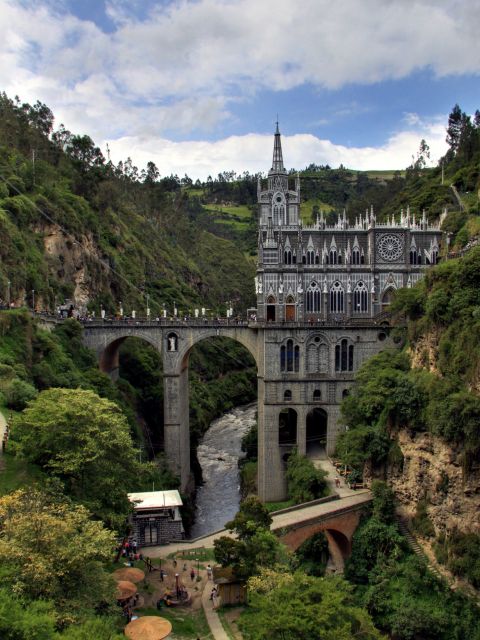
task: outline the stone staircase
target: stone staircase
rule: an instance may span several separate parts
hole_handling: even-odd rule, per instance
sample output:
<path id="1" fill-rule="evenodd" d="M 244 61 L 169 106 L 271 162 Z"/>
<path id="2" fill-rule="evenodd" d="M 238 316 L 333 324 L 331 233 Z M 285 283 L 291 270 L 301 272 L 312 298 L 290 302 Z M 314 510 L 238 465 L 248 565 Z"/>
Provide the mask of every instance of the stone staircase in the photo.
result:
<path id="1" fill-rule="evenodd" d="M 406 520 L 397 513 L 395 517 L 400 532 L 405 538 L 415 554 L 425 562 L 433 575 L 440 580 L 444 581 L 445 577 L 431 561 L 424 552 L 422 548 L 410 530 Z"/>

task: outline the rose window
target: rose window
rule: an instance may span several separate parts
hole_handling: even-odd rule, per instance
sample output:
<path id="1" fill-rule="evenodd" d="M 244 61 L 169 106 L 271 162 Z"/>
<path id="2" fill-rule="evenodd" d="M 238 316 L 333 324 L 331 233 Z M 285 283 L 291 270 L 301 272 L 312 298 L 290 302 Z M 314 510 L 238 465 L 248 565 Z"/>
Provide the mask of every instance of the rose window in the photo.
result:
<path id="1" fill-rule="evenodd" d="M 377 241 L 377 248 L 379 256 L 386 262 L 393 262 L 399 260 L 403 252 L 403 239 L 397 235 L 391 234 L 382 234 Z"/>

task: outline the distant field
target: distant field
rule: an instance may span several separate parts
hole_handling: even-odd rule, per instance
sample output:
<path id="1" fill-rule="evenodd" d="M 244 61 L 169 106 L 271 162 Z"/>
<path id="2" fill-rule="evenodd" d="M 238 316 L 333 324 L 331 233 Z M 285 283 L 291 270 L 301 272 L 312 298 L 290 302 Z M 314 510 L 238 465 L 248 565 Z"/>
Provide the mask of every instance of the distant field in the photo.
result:
<path id="1" fill-rule="evenodd" d="M 334 209 L 334 207 L 317 199 L 313 199 L 305 201 L 301 201 L 300 210 L 300 216 L 303 222 L 307 224 L 312 224 L 312 211 L 314 206 L 318 206 L 319 212 L 322 211 L 326 213 Z"/>
<path id="2" fill-rule="evenodd" d="M 252 215 L 252 213 L 246 205 L 231 206 L 215 205 L 210 205 L 205 208 L 211 215 L 216 223 L 232 227 L 237 230 L 245 230 L 250 222 Z"/>
<path id="3" fill-rule="evenodd" d="M 395 174 L 399 173 L 401 177 L 405 177 L 405 170 L 371 170 L 365 171 L 358 172 L 366 174 L 369 178 L 373 179 L 384 180 L 391 180 L 394 178 Z"/>

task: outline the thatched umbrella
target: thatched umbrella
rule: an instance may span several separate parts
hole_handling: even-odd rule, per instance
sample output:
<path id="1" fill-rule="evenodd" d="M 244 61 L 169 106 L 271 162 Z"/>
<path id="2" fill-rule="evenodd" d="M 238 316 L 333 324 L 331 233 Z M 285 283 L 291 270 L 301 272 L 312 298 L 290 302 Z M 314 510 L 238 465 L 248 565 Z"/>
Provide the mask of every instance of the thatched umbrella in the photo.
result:
<path id="1" fill-rule="evenodd" d="M 117 581 L 129 581 L 135 583 L 142 581 L 145 577 L 145 573 L 140 569 L 129 567 L 125 567 L 117 570 L 113 572 L 113 578 Z"/>
<path id="2" fill-rule="evenodd" d="M 171 623 L 166 619 L 156 616 L 143 616 L 129 623 L 124 630 L 125 635 L 132 640 L 161 640 L 169 635 L 172 629 Z"/>
<path id="3" fill-rule="evenodd" d="M 122 600 L 120 601 L 126 600 L 134 596 L 137 592 L 137 588 L 135 584 L 129 581 L 122 581 L 117 582 L 116 592 L 116 596 L 117 600 Z"/>

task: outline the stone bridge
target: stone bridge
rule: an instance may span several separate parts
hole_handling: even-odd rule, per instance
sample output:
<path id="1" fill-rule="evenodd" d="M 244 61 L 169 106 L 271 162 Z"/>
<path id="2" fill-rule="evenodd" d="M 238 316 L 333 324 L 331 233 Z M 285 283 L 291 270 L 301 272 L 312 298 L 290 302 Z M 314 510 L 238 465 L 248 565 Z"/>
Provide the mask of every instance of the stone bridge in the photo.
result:
<path id="1" fill-rule="evenodd" d="M 327 538 L 331 560 L 335 567 L 336 572 L 343 573 L 344 563 L 351 553 L 352 537 L 359 523 L 362 514 L 373 499 L 370 491 L 362 491 L 352 495 L 323 503 L 304 506 L 287 512 L 274 514 L 271 528 L 285 545 L 293 551 L 300 547 L 303 543 L 317 533 L 323 532 Z"/>
<path id="2" fill-rule="evenodd" d="M 350 556 L 353 535 L 359 523 L 362 514 L 366 511 L 372 500 L 372 495 L 370 491 L 360 491 L 345 497 L 309 503 L 272 514 L 271 530 L 275 532 L 283 543 L 294 552 L 304 542 L 318 532 L 323 532 L 327 538 L 331 563 L 336 573 L 343 573 L 345 560 Z M 163 557 L 168 554 L 192 550 L 200 547 L 213 548 L 215 540 L 223 536 L 235 537 L 233 533 L 223 529 L 212 534 L 188 541 L 174 542 L 162 547 L 150 547 L 144 551 L 150 557 Z"/>
<path id="3" fill-rule="evenodd" d="M 201 341 L 217 337 L 229 338 L 243 345 L 254 358 L 257 370 L 258 414 L 258 495 L 264 501 L 278 501 L 286 498 L 285 468 L 289 453 L 295 445 L 301 454 L 308 455 L 314 446 L 323 446 L 328 454 L 333 454 L 337 437 L 344 428 L 339 419 L 341 402 L 353 384 L 355 373 L 363 361 L 384 348 L 395 346 L 390 338 L 388 323 L 383 316 L 375 319 L 330 320 L 314 323 L 286 322 L 252 323 L 223 320 L 191 319 L 186 323 L 175 318 L 156 321 L 112 320 L 84 322 L 84 344 L 96 352 L 101 370 L 116 380 L 119 369 L 119 350 L 123 341 L 130 337 L 138 338 L 152 345 L 161 355 L 163 366 L 164 408 L 164 445 L 166 456 L 173 471 L 180 477 L 182 490 L 186 488 L 190 477 L 190 451 L 188 363 L 192 348 Z"/>

